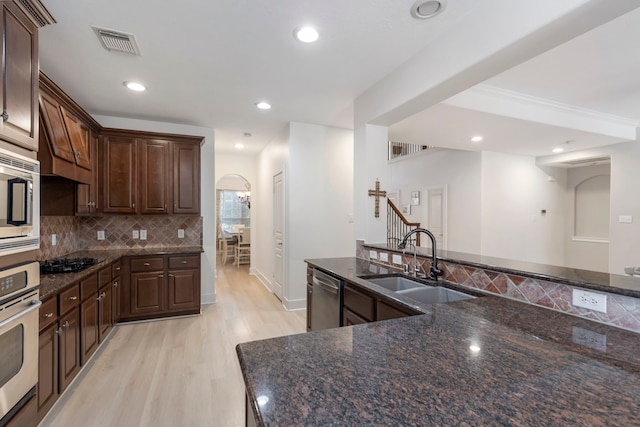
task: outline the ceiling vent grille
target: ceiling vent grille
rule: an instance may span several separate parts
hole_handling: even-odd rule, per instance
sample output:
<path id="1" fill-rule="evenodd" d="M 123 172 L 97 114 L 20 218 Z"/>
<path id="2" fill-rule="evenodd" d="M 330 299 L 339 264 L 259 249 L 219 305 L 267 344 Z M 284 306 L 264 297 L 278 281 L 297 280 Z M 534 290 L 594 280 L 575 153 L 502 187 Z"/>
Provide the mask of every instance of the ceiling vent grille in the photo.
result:
<path id="1" fill-rule="evenodd" d="M 134 36 L 130 34 L 112 30 L 96 27 L 92 27 L 102 45 L 106 50 L 124 53 L 137 56 L 140 56 L 140 52 Z"/>
<path id="2" fill-rule="evenodd" d="M 606 164 L 610 163 L 610 156 L 605 156 L 603 157 L 597 157 L 581 159 L 574 160 L 561 162 L 561 166 L 562 165 L 569 167 L 576 167 L 592 165 Z"/>

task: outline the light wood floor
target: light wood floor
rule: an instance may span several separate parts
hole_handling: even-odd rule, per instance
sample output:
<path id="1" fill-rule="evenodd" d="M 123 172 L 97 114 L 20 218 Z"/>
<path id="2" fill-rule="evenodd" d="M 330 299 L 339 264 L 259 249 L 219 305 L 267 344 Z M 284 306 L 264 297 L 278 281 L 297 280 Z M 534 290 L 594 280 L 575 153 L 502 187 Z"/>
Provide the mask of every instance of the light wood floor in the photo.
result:
<path id="1" fill-rule="evenodd" d="M 287 312 L 276 297 L 272 294 L 253 276 L 248 276 L 248 266 L 237 268 L 231 264 L 218 267 L 216 285 L 218 303 L 203 307 L 201 316 L 119 325 L 39 426 L 68 427 L 129 426 L 244 426 L 244 386 L 234 346 L 241 342 L 305 332 L 305 311 Z"/>

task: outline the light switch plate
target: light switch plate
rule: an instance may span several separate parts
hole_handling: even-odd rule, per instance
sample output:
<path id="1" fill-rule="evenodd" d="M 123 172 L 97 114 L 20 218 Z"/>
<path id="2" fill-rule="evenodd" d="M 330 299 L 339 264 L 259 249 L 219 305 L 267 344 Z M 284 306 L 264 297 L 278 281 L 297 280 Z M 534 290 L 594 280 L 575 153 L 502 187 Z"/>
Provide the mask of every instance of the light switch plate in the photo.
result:
<path id="1" fill-rule="evenodd" d="M 389 254 L 385 252 L 381 252 L 379 255 L 379 257 L 380 261 L 384 262 L 388 262 L 389 258 L 388 255 Z"/>
<path id="2" fill-rule="evenodd" d="M 184 238 L 185 236 L 185 230 L 183 229 L 178 229 L 178 238 Z"/>
<path id="3" fill-rule="evenodd" d="M 132 233 L 132 238 L 135 239 L 139 239 L 139 230 L 133 230 Z"/>
<path id="4" fill-rule="evenodd" d="M 97 231 L 97 240 L 105 240 L 105 232 L 104 230 L 101 230 Z"/>
<path id="5" fill-rule="evenodd" d="M 147 240 L 147 230 L 140 230 L 140 240 Z"/>
<path id="6" fill-rule="evenodd" d="M 51 242 L 52 246 L 56 246 L 57 244 L 57 236 L 56 234 L 52 234 L 51 237 Z"/>
<path id="7" fill-rule="evenodd" d="M 369 253 L 370 260 L 371 259 L 378 259 L 378 256 L 377 251 L 370 250 Z"/>
<path id="8" fill-rule="evenodd" d="M 402 256 L 397 254 L 394 254 L 392 257 L 392 263 L 396 265 L 401 265 L 402 263 Z"/>
<path id="9" fill-rule="evenodd" d="M 633 223 L 633 217 L 630 215 L 620 215 L 619 218 L 619 223 Z"/>

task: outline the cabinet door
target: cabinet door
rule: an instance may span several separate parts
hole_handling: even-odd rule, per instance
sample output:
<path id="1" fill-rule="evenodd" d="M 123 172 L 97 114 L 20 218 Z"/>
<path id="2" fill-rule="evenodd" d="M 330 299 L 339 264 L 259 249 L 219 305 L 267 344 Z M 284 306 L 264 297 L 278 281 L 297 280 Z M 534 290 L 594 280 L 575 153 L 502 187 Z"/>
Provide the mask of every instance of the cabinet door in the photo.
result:
<path id="1" fill-rule="evenodd" d="M 200 214 L 200 144 L 194 143 L 173 142 L 173 213 L 178 214 Z"/>
<path id="2" fill-rule="evenodd" d="M 418 314 L 422 314 L 421 313 L 407 309 L 394 306 L 381 300 L 377 300 L 376 320 L 380 321 L 399 318 L 406 317 Z"/>
<path id="3" fill-rule="evenodd" d="M 49 124 L 43 127 L 52 150 L 52 154 L 58 158 L 69 162 L 68 167 L 70 169 L 74 167 L 75 159 L 72 149 L 70 145 L 60 106 L 57 100 L 44 92 L 40 92 L 40 106 L 43 119 Z"/>
<path id="4" fill-rule="evenodd" d="M 0 124 L 0 134 L 3 138 L 37 152 L 38 112 L 37 100 L 38 88 L 38 44 L 37 29 L 13 3 L 3 1 L 1 5 L 2 9 L 2 16 L 0 20 L 0 27 L 3 42 L 2 63 L 2 83 L 0 87 L 0 92 L 3 104 L 3 120 Z"/>
<path id="5" fill-rule="evenodd" d="M 199 282 L 200 274 L 199 270 L 174 270 L 168 272 L 168 309 L 173 311 L 177 310 L 196 309 L 200 308 L 200 284 Z"/>
<path id="6" fill-rule="evenodd" d="M 343 320 L 344 326 L 351 326 L 359 324 L 368 323 L 368 321 L 347 309 L 343 309 Z"/>
<path id="7" fill-rule="evenodd" d="M 89 131 L 88 127 L 83 124 L 80 120 L 71 114 L 62 107 L 60 108 L 71 146 L 74 156 L 75 163 L 79 166 L 87 170 L 91 170 L 92 164 L 91 159 Z"/>
<path id="8" fill-rule="evenodd" d="M 90 131 L 89 134 L 89 143 L 90 157 L 92 160 L 90 184 L 77 184 L 77 200 L 76 213 L 81 214 L 87 214 L 99 212 L 100 208 L 98 198 L 99 191 L 98 190 L 100 170 L 98 166 L 98 151 L 99 137 L 94 132 Z"/>
<path id="9" fill-rule="evenodd" d="M 80 344 L 81 338 L 80 319 L 80 315 L 78 307 L 76 307 L 61 318 L 59 322 L 61 334 L 60 334 L 59 357 L 59 388 L 61 394 L 76 376 L 80 369 Z"/>
<path id="10" fill-rule="evenodd" d="M 81 340 L 81 365 L 85 364 L 89 358 L 97 348 L 99 343 L 98 310 L 98 297 L 96 294 L 95 297 L 91 297 L 81 304 L 81 329 L 82 333 Z"/>
<path id="11" fill-rule="evenodd" d="M 57 322 L 41 332 L 39 338 L 39 360 L 38 383 L 37 393 L 38 407 L 38 413 L 44 415 L 58 398 L 58 353 L 58 325 Z"/>
<path id="12" fill-rule="evenodd" d="M 109 284 L 100 290 L 99 301 L 99 341 L 102 342 L 112 329 L 113 325 L 113 293 L 112 288 Z"/>
<path id="13" fill-rule="evenodd" d="M 161 313 L 164 309 L 164 295 L 166 295 L 166 289 L 165 280 L 162 271 L 153 272 L 131 273 L 131 314 L 152 314 Z"/>
<path id="14" fill-rule="evenodd" d="M 170 146 L 168 141 L 158 140 L 139 140 L 138 144 L 140 163 L 140 174 L 139 178 L 140 186 L 140 213 L 144 214 L 161 213 L 168 213 L 169 203 L 169 191 L 170 185 L 169 168 Z"/>
<path id="15" fill-rule="evenodd" d="M 104 189 L 103 198 L 103 211 L 107 213 L 136 213 L 137 190 L 136 165 L 137 154 L 136 153 L 136 140 L 132 138 L 118 137 L 109 136 L 104 139 L 103 145 L 104 149 L 103 153 L 104 157 L 103 185 Z"/>
<path id="16" fill-rule="evenodd" d="M 121 288 L 118 278 L 113 281 L 112 286 L 112 319 L 114 325 L 120 321 L 121 315 Z"/>

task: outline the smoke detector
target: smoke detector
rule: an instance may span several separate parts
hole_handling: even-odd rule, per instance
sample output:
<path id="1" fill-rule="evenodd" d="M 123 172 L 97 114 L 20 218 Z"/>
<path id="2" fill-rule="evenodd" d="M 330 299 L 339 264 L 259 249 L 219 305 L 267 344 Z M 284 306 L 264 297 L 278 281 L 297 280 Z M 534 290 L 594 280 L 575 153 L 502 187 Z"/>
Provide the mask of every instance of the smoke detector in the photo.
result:
<path id="1" fill-rule="evenodd" d="M 108 51 L 112 51 L 124 53 L 136 56 L 140 56 L 140 51 L 134 36 L 130 34 L 109 29 L 92 26 L 92 27 L 102 46 Z"/>
<path id="2" fill-rule="evenodd" d="M 414 18 L 421 19 L 425 19 L 432 18 L 439 14 L 443 11 L 447 4 L 447 0 L 417 0 L 411 8 L 411 14 Z"/>

